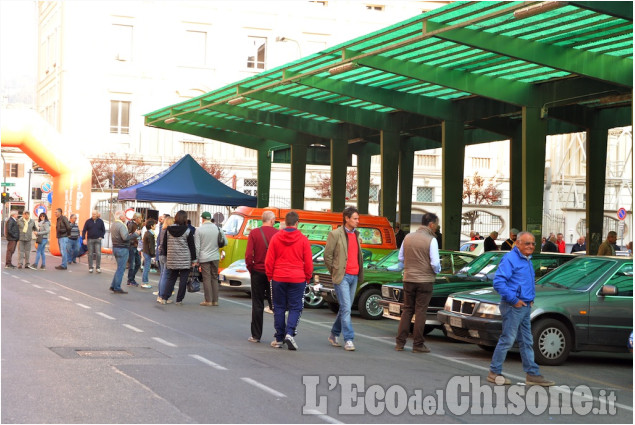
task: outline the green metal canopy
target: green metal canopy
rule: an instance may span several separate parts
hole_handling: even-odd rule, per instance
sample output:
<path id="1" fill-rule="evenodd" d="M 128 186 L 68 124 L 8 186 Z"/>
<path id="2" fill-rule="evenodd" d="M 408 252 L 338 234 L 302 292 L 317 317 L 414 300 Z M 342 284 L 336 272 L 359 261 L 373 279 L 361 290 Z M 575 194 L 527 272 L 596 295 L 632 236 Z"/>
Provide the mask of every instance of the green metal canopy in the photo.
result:
<path id="1" fill-rule="evenodd" d="M 291 150 L 293 175 L 293 149 L 304 162 L 313 146 L 325 146 L 330 149 L 333 180 L 339 183 L 344 175 L 338 167 L 340 156 L 382 154 L 382 202 L 381 213 L 394 219 L 393 212 L 385 210 L 386 202 L 397 195 L 395 164 L 403 160 L 404 152 L 440 147 L 452 149 L 458 137 L 459 149 L 467 144 L 517 138 L 530 147 L 534 136 L 540 141 L 543 130 L 545 135 L 588 130 L 594 118 L 601 116 L 603 126 L 623 126 L 632 124 L 633 48 L 632 2 L 523 2 L 484 1 L 480 2 L 456 2 L 268 71 L 263 72 L 189 100 L 148 113 L 145 117 L 145 125 L 201 136 L 266 152 L 284 146 Z M 304 186 L 303 176 L 294 190 L 292 178 L 292 205 L 295 192 L 301 200 L 299 185 Z M 523 149 L 523 161 L 541 160 L 541 156 L 527 158 Z M 334 200 L 333 208 L 337 210 L 344 201 Z M 444 167 L 444 178 L 453 177 Z M 334 189 L 334 198 L 343 191 Z"/>

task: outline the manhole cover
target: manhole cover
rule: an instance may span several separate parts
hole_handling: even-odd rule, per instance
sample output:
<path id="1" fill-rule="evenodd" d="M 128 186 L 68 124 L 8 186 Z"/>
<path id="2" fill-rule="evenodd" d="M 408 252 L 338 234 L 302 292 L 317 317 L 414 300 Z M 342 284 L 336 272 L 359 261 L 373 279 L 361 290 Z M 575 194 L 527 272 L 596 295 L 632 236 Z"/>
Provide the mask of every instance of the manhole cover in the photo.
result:
<path id="1" fill-rule="evenodd" d="M 81 357 L 90 358 L 125 358 L 132 357 L 133 354 L 125 350 L 76 350 L 77 355 Z"/>

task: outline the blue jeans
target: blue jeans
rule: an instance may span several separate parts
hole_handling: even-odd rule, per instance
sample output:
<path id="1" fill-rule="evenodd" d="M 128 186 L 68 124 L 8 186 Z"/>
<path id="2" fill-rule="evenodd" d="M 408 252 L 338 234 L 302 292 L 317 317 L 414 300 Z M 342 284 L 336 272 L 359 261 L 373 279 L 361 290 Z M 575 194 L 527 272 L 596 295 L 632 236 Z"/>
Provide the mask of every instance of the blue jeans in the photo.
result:
<path id="1" fill-rule="evenodd" d="M 151 269 L 152 258 L 149 254 L 143 253 L 144 261 L 144 265 L 142 278 L 142 282 L 144 283 L 148 283 L 149 275 L 150 267 Z"/>
<path id="2" fill-rule="evenodd" d="M 130 261 L 128 275 L 128 282 L 135 282 L 135 277 L 140 268 L 141 262 L 141 258 L 137 247 L 129 247 L 129 257 Z"/>
<path id="3" fill-rule="evenodd" d="M 520 351 L 522 361 L 523 369 L 528 375 L 539 375 L 539 366 L 534 362 L 533 340 L 530 321 L 531 307 L 529 304 L 525 306 L 518 308 L 507 302 L 501 302 L 500 306 L 500 310 L 502 318 L 502 332 L 494 352 L 490 366 L 490 371 L 501 375 L 503 365 L 508 351 L 517 339 Z"/>
<path id="4" fill-rule="evenodd" d="M 354 338 L 354 331 L 352 326 L 351 315 L 352 302 L 354 299 L 357 287 L 358 279 L 358 275 L 353 275 L 345 274 L 345 275 L 341 283 L 334 285 L 339 304 L 339 309 L 334 323 L 330 332 L 335 336 L 339 336 L 342 332 L 345 341 L 352 341 Z"/>
<path id="5" fill-rule="evenodd" d="M 45 249 L 48 242 L 48 239 L 43 239 L 43 241 L 39 244 L 37 249 L 36 254 L 34 265 L 34 267 L 37 267 L 41 256 L 42 262 L 42 266 L 44 267 L 46 263 L 45 256 Z"/>
<path id="6" fill-rule="evenodd" d="M 67 261 L 70 262 L 75 262 L 76 258 L 79 256 L 80 244 L 80 240 L 78 239 L 74 240 L 69 238 L 67 242 L 68 257 Z"/>
<path id="7" fill-rule="evenodd" d="M 281 343 L 287 335 L 295 336 L 303 308 L 304 302 L 304 294 L 306 283 L 296 283 L 280 282 L 272 280 L 271 286 L 272 288 L 272 299 L 274 314 L 275 340 Z M 289 314 L 285 324 L 285 313 L 288 309 Z"/>
<path id="8" fill-rule="evenodd" d="M 158 288 L 158 296 L 163 298 L 163 292 L 164 292 L 167 279 L 166 257 L 162 257 L 161 259 L 164 260 L 159 262 L 159 268 L 160 274 Z"/>
<path id="9" fill-rule="evenodd" d="M 113 277 L 110 287 L 114 290 L 121 290 L 121 284 L 129 254 L 129 249 L 126 247 L 113 247 L 113 252 L 117 265 L 117 269 Z"/>
<path id="10" fill-rule="evenodd" d="M 69 242 L 68 237 L 63 237 L 58 239 L 58 243 L 60 251 L 62 258 L 62 262 L 61 267 L 65 268 L 67 267 L 68 259 L 68 246 L 67 248 L 68 242 Z"/>

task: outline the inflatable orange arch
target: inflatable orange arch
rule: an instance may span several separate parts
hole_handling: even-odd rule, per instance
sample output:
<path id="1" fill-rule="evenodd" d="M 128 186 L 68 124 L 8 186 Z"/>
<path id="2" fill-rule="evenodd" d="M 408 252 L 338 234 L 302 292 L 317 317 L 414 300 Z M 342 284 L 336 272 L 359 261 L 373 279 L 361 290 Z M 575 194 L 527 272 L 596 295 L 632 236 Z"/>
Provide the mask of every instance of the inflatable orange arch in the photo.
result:
<path id="1" fill-rule="evenodd" d="M 57 131 L 34 111 L 30 110 L 8 110 L 2 110 L 1 142 L 2 146 L 19 148 L 52 176 L 53 180 L 53 193 L 51 210 L 48 215 L 51 222 L 51 229 L 49 250 L 52 254 L 60 256 L 60 252 L 55 229 L 56 218 L 53 212 L 60 207 L 64 215 L 68 217 L 72 214 L 79 216 L 77 221 L 81 231 L 86 220 L 91 217 L 90 206 L 92 168 L 90 162 L 78 151 L 78 145 L 63 139 Z"/>

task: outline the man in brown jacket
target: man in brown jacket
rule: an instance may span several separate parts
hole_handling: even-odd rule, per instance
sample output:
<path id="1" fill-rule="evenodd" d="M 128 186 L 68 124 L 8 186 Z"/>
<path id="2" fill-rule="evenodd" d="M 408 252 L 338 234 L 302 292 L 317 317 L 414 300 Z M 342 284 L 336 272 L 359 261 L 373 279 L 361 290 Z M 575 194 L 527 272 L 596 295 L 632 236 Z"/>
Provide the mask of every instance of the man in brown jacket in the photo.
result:
<path id="1" fill-rule="evenodd" d="M 342 332 L 345 342 L 345 350 L 354 352 L 355 348 L 353 341 L 354 335 L 351 319 L 351 309 L 359 281 L 363 282 L 363 261 L 359 233 L 356 229 L 359 224 L 359 211 L 354 207 L 347 207 L 343 212 L 343 226 L 329 233 L 323 256 L 325 264 L 331 275 L 339 304 L 339 309 L 328 340 L 332 346 L 339 347 L 338 337 Z"/>
<path id="2" fill-rule="evenodd" d="M 607 238 L 599 247 L 597 255 L 600 256 L 615 256 L 615 251 L 614 245 L 617 240 L 617 233 L 614 231 L 610 231 L 607 236 Z"/>
<path id="3" fill-rule="evenodd" d="M 404 265 L 403 279 L 404 299 L 404 304 L 396 339 L 395 351 L 403 351 L 408 335 L 413 314 L 415 314 L 415 321 L 413 333 L 413 353 L 426 353 L 430 351 L 424 344 L 424 331 L 428 307 L 431 297 L 436 274 L 440 272 L 440 260 L 438 250 L 438 245 L 435 233 L 438 227 L 438 217 L 432 213 L 425 213 L 422 218 L 422 226 L 415 232 L 407 235 L 402 245 L 403 251 L 402 258 Z"/>

